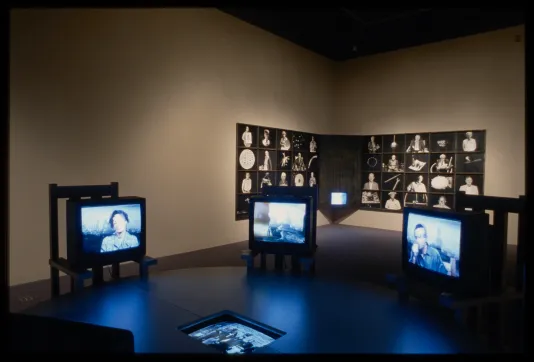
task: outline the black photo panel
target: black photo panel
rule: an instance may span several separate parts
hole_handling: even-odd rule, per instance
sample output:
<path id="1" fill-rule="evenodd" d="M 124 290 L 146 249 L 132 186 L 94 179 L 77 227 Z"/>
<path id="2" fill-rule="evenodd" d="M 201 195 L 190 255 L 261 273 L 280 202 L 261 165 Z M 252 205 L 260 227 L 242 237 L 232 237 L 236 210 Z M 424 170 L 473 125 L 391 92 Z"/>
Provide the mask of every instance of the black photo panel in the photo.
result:
<path id="1" fill-rule="evenodd" d="M 398 153 L 394 154 L 384 154 L 382 157 L 382 172 L 404 172 L 406 166 L 404 161 L 405 157 L 404 153 Z"/>
<path id="2" fill-rule="evenodd" d="M 243 171 L 256 171 L 258 168 L 258 150 L 251 149 L 245 148 L 239 148 L 237 151 L 237 158 L 238 170 Z"/>
<path id="3" fill-rule="evenodd" d="M 380 179 L 381 173 L 377 172 L 376 173 L 372 172 L 363 172 L 362 175 L 362 189 L 365 190 L 376 190 L 376 191 L 380 190 Z"/>
<path id="4" fill-rule="evenodd" d="M 308 163 L 307 167 L 309 171 L 318 171 L 319 169 L 319 155 L 316 153 L 309 153 L 308 156 L 309 156 Z"/>
<path id="5" fill-rule="evenodd" d="M 236 184 L 237 190 L 235 191 L 239 194 L 252 194 L 257 193 L 257 183 L 258 173 L 256 172 L 243 171 L 239 171 L 237 175 L 237 180 Z"/>
<path id="6" fill-rule="evenodd" d="M 263 171 L 271 171 L 276 170 L 278 166 L 277 161 L 277 151 L 275 150 L 267 150 L 263 149 L 258 151 L 258 170 Z"/>
<path id="7" fill-rule="evenodd" d="M 377 171 L 377 172 L 381 171 L 382 167 L 382 155 L 380 154 L 364 154 L 363 157 L 362 169 L 368 171 Z"/>
<path id="8" fill-rule="evenodd" d="M 259 172 L 258 179 L 258 181 L 259 187 L 258 191 L 260 194 L 264 186 L 274 186 L 276 183 L 275 177 L 275 173 L 271 171 L 267 171 L 269 172 Z"/>
<path id="9" fill-rule="evenodd" d="M 397 134 L 395 135 L 388 135 L 382 136 L 383 143 L 382 145 L 383 149 L 383 153 L 404 153 L 406 149 L 405 136 L 404 134 Z"/>
<path id="10" fill-rule="evenodd" d="M 456 183 L 455 188 L 457 191 L 464 192 L 469 195 L 483 195 L 483 175 L 465 174 L 457 174 L 456 177 Z"/>
<path id="11" fill-rule="evenodd" d="M 432 194 L 430 195 L 429 196 L 429 206 L 436 209 L 453 210 L 454 206 L 453 202 L 454 196 L 450 194 Z"/>
<path id="12" fill-rule="evenodd" d="M 395 212 L 401 212 L 403 208 L 403 193 L 401 192 L 389 191 L 385 191 L 383 192 L 382 193 L 382 204 L 384 209 L 388 211 Z"/>
<path id="13" fill-rule="evenodd" d="M 428 195 L 427 193 L 415 192 L 405 192 L 403 196 L 403 203 L 404 207 L 411 206 L 427 206 L 428 204 Z"/>
<path id="14" fill-rule="evenodd" d="M 290 172 L 283 171 L 279 171 L 278 173 L 277 171 L 277 186 L 291 186 L 292 184 L 291 176 Z"/>
<path id="15" fill-rule="evenodd" d="M 313 187 L 318 187 L 319 177 L 319 175 L 317 171 L 310 171 L 312 172 L 308 172 L 307 179 L 308 186 Z"/>
<path id="16" fill-rule="evenodd" d="M 430 174 L 430 192 L 447 193 L 455 193 L 455 185 L 454 175 L 450 174 Z"/>
<path id="17" fill-rule="evenodd" d="M 258 145 L 258 127 L 244 124 L 239 124 L 237 128 L 238 128 L 237 135 L 237 143 L 238 147 L 252 148 L 256 148 Z"/>
<path id="18" fill-rule="evenodd" d="M 413 172 L 420 173 L 428 173 L 429 165 L 429 153 L 412 153 L 410 154 L 406 154 L 405 159 L 406 164 L 405 165 L 405 171 L 413 173 Z"/>
<path id="19" fill-rule="evenodd" d="M 287 151 L 291 151 L 293 147 L 292 146 L 292 132 L 285 130 L 279 129 L 277 133 L 277 148 L 278 150 Z"/>
<path id="20" fill-rule="evenodd" d="M 456 166 L 458 161 L 454 153 L 432 153 L 430 156 L 430 173 L 451 174 L 456 171 Z"/>
<path id="21" fill-rule="evenodd" d="M 259 141 L 259 148 L 268 149 L 276 149 L 276 130 L 275 128 L 271 128 L 259 127 L 259 135 L 258 133 Z"/>
<path id="22" fill-rule="evenodd" d="M 456 147 L 458 152 L 485 152 L 485 131 L 467 131 L 465 132 L 457 132 L 457 142 Z"/>
<path id="23" fill-rule="evenodd" d="M 430 151 L 433 152 L 441 152 L 439 153 L 454 152 L 456 149 L 456 132 L 445 132 L 443 133 L 434 133 L 430 134 Z"/>
<path id="24" fill-rule="evenodd" d="M 382 173 L 381 176 L 382 185 L 381 189 L 385 191 L 397 191 L 401 192 L 405 191 L 404 182 L 404 173 L 396 173 L 388 172 L 386 173 Z"/>
<path id="25" fill-rule="evenodd" d="M 381 208 L 381 206 L 380 191 L 368 191 L 364 190 L 363 192 L 362 190 L 361 207 L 362 209 L 369 208 Z"/>
<path id="26" fill-rule="evenodd" d="M 309 145 L 309 137 L 307 134 L 299 132 L 294 132 L 292 137 L 293 143 L 293 149 L 296 150 L 303 150 L 308 151 Z"/>
<path id="27" fill-rule="evenodd" d="M 241 220 L 248 219 L 249 209 L 249 203 L 250 197 L 253 195 L 248 195 L 244 194 L 242 195 L 237 195 L 236 206 L 236 219 Z"/>
<path id="28" fill-rule="evenodd" d="M 422 193 L 426 193 L 429 191 L 428 184 L 429 182 L 427 174 L 415 173 L 405 173 L 405 190 L 408 192 Z"/>
<path id="29" fill-rule="evenodd" d="M 303 187 L 307 185 L 306 180 L 306 173 L 304 172 L 293 172 L 292 175 L 292 186 L 301 187 Z"/>
<path id="30" fill-rule="evenodd" d="M 278 170 L 285 170 L 290 171 L 292 168 L 292 152 L 290 151 L 278 151 L 278 155 L 277 159 L 278 165 Z"/>
<path id="31" fill-rule="evenodd" d="M 429 153 L 429 133 L 416 133 L 414 134 L 410 134 L 406 135 L 406 153 Z"/>
<path id="32" fill-rule="evenodd" d="M 461 173 L 484 173 L 485 156 L 484 153 L 460 153 L 456 155 L 458 159 L 456 162 L 456 172 Z"/>
<path id="33" fill-rule="evenodd" d="M 299 172 L 305 172 L 307 169 L 308 162 L 307 157 L 307 153 L 303 151 L 298 151 L 296 149 L 293 153 L 292 171 Z"/>
<path id="34" fill-rule="evenodd" d="M 319 151 L 318 137 L 315 135 L 309 135 L 309 143 L 308 148 L 309 146 L 309 152 L 313 154 L 318 153 Z"/>
<path id="35" fill-rule="evenodd" d="M 382 153 L 382 137 L 380 136 L 376 136 L 372 135 L 368 137 L 367 136 L 366 142 L 367 140 L 367 148 L 365 152 L 370 153 L 374 153 L 374 154 L 378 153 Z"/>

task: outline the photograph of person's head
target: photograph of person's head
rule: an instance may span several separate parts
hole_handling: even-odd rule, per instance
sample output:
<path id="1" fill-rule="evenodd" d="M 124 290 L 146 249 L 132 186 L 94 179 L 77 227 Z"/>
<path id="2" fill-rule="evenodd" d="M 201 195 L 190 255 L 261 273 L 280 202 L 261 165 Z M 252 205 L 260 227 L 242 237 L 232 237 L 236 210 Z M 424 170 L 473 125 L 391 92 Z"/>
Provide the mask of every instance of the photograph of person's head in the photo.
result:
<path id="1" fill-rule="evenodd" d="M 407 185 L 406 190 L 407 191 L 404 195 L 404 204 L 405 206 L 410 204 L 415 205 L 428 205 L 428 197 L 427 193 L 428 191 L 427 187 L 425 183 L 426 181 L 424 176 L 420 174 L 407 174 L 405 181 Z"/>
<path id="2" fill-rule="evenodd" d="M 457 175 L 456 178 L 457 178 L 456 182 L 457 182 L 456 186 L 460 192 L 463 192 L 468 195 L 479 195 L 483 194 L 482 191 L 482 175 Z"/>
<path id="3" fill-rule="evenodd" d="M 317 179 L 315 173 L 316 172 L 310 172 L 308 179 L 309 186 L 312 187 L 316 187 L 317 185 Z"/>
<path id="4" fill-rule="evenodd" d="M 429 152 L 427 142 L 428 134 L 425 134 L 425 138 L 424 136 L 423 138 L 421 134 L 416 134 L 412 135 L 408 135 L 406 140 L 410 143 L 409 144 L 406 150 L 407 153 L 425 153 Z"/>
<path id="5" fill-rule="evenodd" d="M 367 146 L 368 152 L 371 153 L 377 153 L 381 152 L 381 138 L 377 136 L 370 136 L 369 139 Z"/>
<path id="6" fill-rule="evenodd" d="M 296 152 L 294 158 L 292 167 L 293 171 L 296 171 L 301 172 L 306 171 L 307 167 L 307 163 L 305 158 L 302 152 Z"/>
<path id="7" fill-rule="evenodd" d="M 311 138 L 309 146 L 309 149 L 310 153 L 316 153 L 318 148 L 317 142 L 315 136 L 312 135 Z"/>
<path id="8" fill-rule="evenodd" d="M 374 190 L 378 191 L 380 189 L 378 181 L 380 181 L 376 179 L 375 173 L 371 172 L 366 175 L 367 176 L 367 180 L 365 181 L 363 186 L 363 190 Z M 364 176 L 365 178 L 365 173 Z"/>
<path id="9" fill-rule="evenodd" d="M 431 204 L 433 208 L 444 209 L 452 209 L 452 195 L 432 195 L 431 198 Z"/>
<path id="10" fill-rule="evenodd" d="M 260 134 L 262 137 L 262 138 L 260 142 L 260 148 L 272 148 L 274 145 L 274 143 L 271 136 L 271 130 L 267 128 L 260 128 Z"/>
<path id="11" fill-rule="evenodd" d="M 453 173 L 454 171 L 454 155 L 452 154 L 447 155 L 447 154 L 442 153 L 437 157 L 434 155 L 431 156 L 434 157 L 434 161 L 430 168 L 430 172 L 433 173 Z"/>
<path id="12" fill-rule="evenodd" d="M 280 150 L 287 151 L 291 149 L 291 140 L 292 136 L 291 133 L 285 130 L 280 130 L 279 133 L 278 147 Z"/>
<path id="13" fill-rule="evenodd" d="M 404 172 L 404 155 L 402 154 L 384 154 L 383 157 L 382 168 L 384 172 Z"/>
<path id="14" fill-rule="evenodd" d="M 364 154 L 364 160 L 363 167 L 365 170 L 372 171 L 379 171 L 382 167 L 382 155 L 380 154 Z"/>
<path id="15" fill-rule="evenodd" d="M 109 219 L 109 225 L 113 230 L 113 234 L 107 236 L 102 240 L 101 253 L 104 253 L 133 248 L 139 246 L 139 241 L 137 237 L 128 232 L 128 224 L 130 221 L 128 214 L 124 211 L 119 209 L 113 211 Z"/>
<path id="16" fill-rule="evenodd" d="M 249 148 L 257 146 L 257 127 L 248 125 L 240 124 L 238 127 L 238 147 L 244 147 Z"/>
<path id="17" fill-rule="evenodd" d="M 271 171 L 275 169 L 276 161 L 275 157 L 277 152 L 273 151 L 265 150 L 266 151 L 261 150 L 259 151 L 260 157 L 259 171 Z"/>
<path id="18" fill-rule="evenodd" d="M 483 152 L 485 147 L 485 131 L 472 131 L 470 130 L 465 132 L 459 132 L 457 135 L 457 150 L 460 152 Z"/>
<path id="19" fill-rule="evenodd" d="M 402 207 L 401 202 L 398 198 L 398 194 L 394 191 L 389 191 L 391 192 L 384 192 L 382 199 L 385 200 L 384 204 L 384 208 L 390 211 L 398 211 L 402 210 Z"/>
<path id="20" fill-rule="evenodd" d="M 285 186 L 283 187 L 289 186 L 289 179 L 286 172 L 281 172 L 280 175 L 279 179 L 278 186 Z"/>
<path id="21" fill-rule="evenodd" d="M 245 194 L 256 193 L 257 187 L 257 172 L 244 172 L 240 171 L 238 173 L 237 194 Z"/>

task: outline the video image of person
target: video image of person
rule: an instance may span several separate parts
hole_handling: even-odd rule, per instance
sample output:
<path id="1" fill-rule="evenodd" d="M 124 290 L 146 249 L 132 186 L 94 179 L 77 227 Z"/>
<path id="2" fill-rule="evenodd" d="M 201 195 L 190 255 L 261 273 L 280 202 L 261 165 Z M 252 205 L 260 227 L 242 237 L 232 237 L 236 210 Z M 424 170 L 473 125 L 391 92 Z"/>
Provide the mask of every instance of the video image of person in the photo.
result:
<path id="1" fill-rule="evenodd" d="M 239 323 L 233 322 L 221 322 L 203 328 L 188 335 L 200 341 L 205 345 L 209 345 L 227 354 L 245 354 L 253 352 L 255 349 L 266 346 L 274 341 L 272 337 Z"/>
<path id="2" fill-rule="evenodd" d="M 141 205 L 115 205 L 113 206 L 105 206 L 83 207 L 81 211 L 81 216 L 84 251 L 92 253 L 105 253 L 134 248 L 139 246 L 139 236 L 142 232 L 141 217 Z"/>
<path id="3" fill-rule="evenodd" d="M 305 240 L 304 227 L 306 215 L 306 204 L 263 202 L 256 202 L 254 210 L 254 223 L 253 227 L 255 239 L 264 242 L 281 242 L 299 244 L 304 244 Z"/>
<path id="4" fill-rule="evenodd" d="M 460 252 L 461 230 L 461 222 L 437 217 L 433 217 L 414 214 L 408 216 L 407 234 L 408 244 L 408 253 L 407 257 L 410 263 L 414 264 L 431 271 L 457 278 L 460 276 Z"/>

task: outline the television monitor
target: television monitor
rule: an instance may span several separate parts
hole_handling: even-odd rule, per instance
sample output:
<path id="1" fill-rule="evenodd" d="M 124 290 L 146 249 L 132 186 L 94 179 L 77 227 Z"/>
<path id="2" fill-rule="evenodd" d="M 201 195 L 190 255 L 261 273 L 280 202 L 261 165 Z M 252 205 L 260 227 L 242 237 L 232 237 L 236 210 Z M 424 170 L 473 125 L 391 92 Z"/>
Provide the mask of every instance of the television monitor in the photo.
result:
<path id="1" fill-rule="evenodd" d="M 313 199 L 309 197 L 275 196 L 253 196 L 250 200 L 249 225 L 249 249 L 255 251 L 292 255 L 297 254 L 306 254 L 314 251 L 314 244 L 312 238 L 312 231 L 314 223 L 313 216 Z"/>
<path id="2" fill-rule="evenodd" d="M 456 212 L 447 210 L 412 207 L 406 207 L 404 211 L 402 253 L 403 272 L 408 276 L 431 284 L 437 287 L 442 291 L 467 296 L 480 296 L 498 292 L 501 284 L 500 280 L 494 280 L 495 275 L 492 264 L 492 255 L 490 244 L 492 240 L 488 232 L 489 228 L 489 215 L 484 212 Z"/>
<path id="3" fill-rule="evenodd" d="M 285 332 L 276 329 L 228 311 L 224 311 L 214 315 L 204 318 L 185 326 L 178 327 L 182 332 L 206 345 L 212 347 L 225 354 L 237 355 L 242 354 L 249 354 L 254 352 L 258 349 L 266 347 L 273 342 L 283 336 Z"/>
<path id="4" fill-rule="evenodd" d="M 345 206 L 347 203 L 347 193 L 343 192 L 332 192 L 331 195 L 331 205 L 334 206 Z"/>
<path id="5" fill-rule="evenodd" d="M 146 255 L 146 202 L 144 198 L 134 197 L 121 197 L 115 198 L 67 200 L 67 259 L 72 268 L 82 269 L 141 259 Z"/>

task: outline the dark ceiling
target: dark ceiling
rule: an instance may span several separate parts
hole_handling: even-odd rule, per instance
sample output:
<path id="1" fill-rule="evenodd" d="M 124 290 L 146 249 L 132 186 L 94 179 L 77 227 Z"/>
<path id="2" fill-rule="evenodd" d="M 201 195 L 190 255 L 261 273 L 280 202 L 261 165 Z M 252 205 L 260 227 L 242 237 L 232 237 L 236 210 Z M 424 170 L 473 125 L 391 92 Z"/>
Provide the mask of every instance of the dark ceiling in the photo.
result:
<path id="1" fill-rule="evenodd" d="M 467 8 L 449 9 L 433 8 L 390 8 L 370 9 L 346 8 L 295 8 L 291 9 L 279 8 L 264 8 L 241 7 L 237 8 L 218 8 L 222 11 L 333 60 L 341 61 L 363 56 L 460 37 L 523 24 L 525 20 L 525 9 Z"/>

